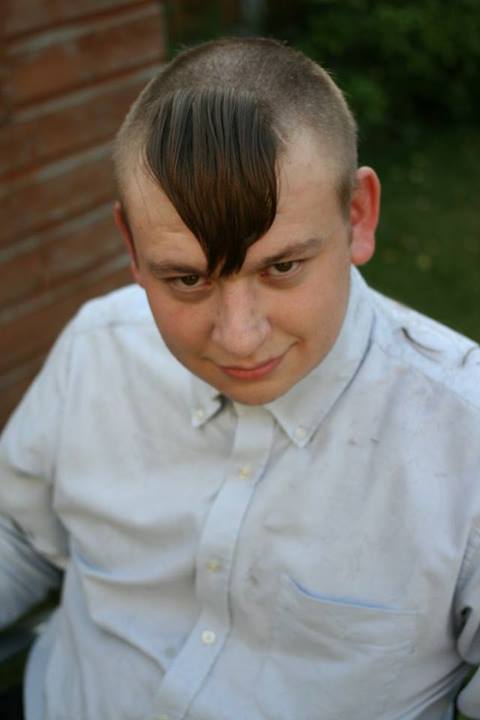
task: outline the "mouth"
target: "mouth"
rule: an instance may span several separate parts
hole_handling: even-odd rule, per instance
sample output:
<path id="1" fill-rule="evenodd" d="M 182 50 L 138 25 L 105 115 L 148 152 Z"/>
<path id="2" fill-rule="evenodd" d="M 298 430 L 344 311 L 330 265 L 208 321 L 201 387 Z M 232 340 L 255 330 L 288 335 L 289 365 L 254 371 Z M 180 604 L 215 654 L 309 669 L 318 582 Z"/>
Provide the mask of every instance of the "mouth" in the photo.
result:
<path id="1" fill-rule="evenodd" d="M 276 369 L 283 359 L 284 355 L 281 355 L 258 365 L 249 367 L 239 367 L 219 366 L 222 371 L 227 375 L 236 379 L 245 380 L 254 380 L 264 378 Z"/>

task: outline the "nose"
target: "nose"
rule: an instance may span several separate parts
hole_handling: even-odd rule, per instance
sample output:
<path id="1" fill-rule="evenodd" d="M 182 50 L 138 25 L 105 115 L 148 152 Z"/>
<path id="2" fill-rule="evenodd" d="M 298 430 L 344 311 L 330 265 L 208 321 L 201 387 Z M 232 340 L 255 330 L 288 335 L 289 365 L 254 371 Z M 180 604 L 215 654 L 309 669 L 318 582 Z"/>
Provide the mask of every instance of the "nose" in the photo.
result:
<path id="1" fill-rule="evenodd" d="M 226 280 L 219 297 L 216 318 L 212 333 L 212 339 L 228 356 L 244 359 L 255 354 L 270 333 L 270 323 L 261 306 L 260 298 L 248 278 Z"/>

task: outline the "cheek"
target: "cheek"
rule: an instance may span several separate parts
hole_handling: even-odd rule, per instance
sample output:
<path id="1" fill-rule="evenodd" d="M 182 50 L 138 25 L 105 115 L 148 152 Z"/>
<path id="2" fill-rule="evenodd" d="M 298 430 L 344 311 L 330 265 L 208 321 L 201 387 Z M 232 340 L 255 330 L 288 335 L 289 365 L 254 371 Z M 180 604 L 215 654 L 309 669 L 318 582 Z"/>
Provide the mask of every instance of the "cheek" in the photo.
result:
<path id="1" fill-rule="evenodd" d="M 177 354 L 185 353 L 203 345 L 208 337 L 205 319 L 202 313 L 191 305 L 172 302 L 171 298 L 166 298 L 162 293 L 162 296 L 149 297 L 150 306 L 157 326 L 168 347 Z"/>
<path id="2" fill-rule="evenodd" d="M 306 340 L 314 344 L 328 344 L 334 340 L 342 323 L 348 301 L 349 279 L 349 263 L 336 262 L 334 257 L 331 262 L 321 267 L 313 276 L 307 287 L 298 295 L 295 301 L 295 314 L 290 319 L 290 326 L 294 322 L 299 333 Z"/>

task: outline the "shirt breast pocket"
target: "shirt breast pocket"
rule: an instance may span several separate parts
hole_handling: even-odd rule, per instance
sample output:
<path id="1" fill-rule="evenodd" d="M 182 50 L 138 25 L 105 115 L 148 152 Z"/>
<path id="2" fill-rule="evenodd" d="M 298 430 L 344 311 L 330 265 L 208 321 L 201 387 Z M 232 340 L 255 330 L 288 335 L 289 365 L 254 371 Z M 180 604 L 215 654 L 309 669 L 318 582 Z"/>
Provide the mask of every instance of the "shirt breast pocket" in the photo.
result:
<path id="1" fill-rule="evenodd" d="M 357 720 L 379 720 L 389 698 L 389 690 L 395 679 L 400 665 L 414 649 L 417 613 L 328 598 L 310 593 L 288 577 L 284 577 L 274 613 L 272 643 L 264 662 L 257 687 L 257 701 L 265 718 L 271 720 L 344 720 L 351 717 Z"/>

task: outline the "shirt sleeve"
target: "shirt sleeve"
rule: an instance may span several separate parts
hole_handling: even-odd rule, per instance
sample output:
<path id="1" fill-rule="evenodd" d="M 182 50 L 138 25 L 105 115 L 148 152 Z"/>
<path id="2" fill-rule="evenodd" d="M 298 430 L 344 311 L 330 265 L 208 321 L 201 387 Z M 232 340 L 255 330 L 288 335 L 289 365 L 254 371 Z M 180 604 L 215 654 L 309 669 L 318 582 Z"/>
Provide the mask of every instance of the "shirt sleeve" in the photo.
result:
<path id="1" fill-rule="evenodd" d="M 458 588 L 455 609 L 461 630 L 458 639 L 457 645 L 459 653 L 464 660 L 473 666 L 480 666 L 480 530 L 475 528 L 468 548 Z M 467 684 L 460 693 L 457 700 L 458 709 L 468 717 L 475 720 L 480 719 L 480 668 L 472 676 Z"/>
<path id="2" fill-rule="evenodd" d="M 0 628 L 10 623 L 43 598 L 50 589 L 59 586 L 68 555 L 67 534 L 54 510 L 54 490 L 56 464 L 68 375 L 69 348 L 71 343 L 71 328 L 67 328 L 56 343 L 40 373 L 34 381 L 8 423 L 0 440 Z"/>

